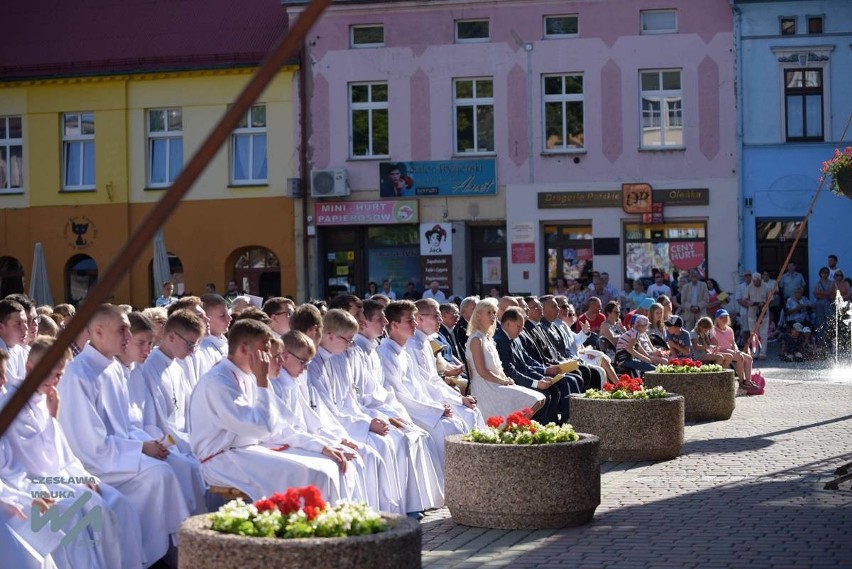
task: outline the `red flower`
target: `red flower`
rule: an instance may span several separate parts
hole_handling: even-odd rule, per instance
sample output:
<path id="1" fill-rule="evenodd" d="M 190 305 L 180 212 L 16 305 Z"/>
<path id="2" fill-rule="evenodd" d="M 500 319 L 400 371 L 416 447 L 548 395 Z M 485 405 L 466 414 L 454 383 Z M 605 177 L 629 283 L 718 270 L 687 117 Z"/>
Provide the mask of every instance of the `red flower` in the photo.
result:
<path id="1" fill-rule="evenodd" d="M 703 365 L 701 361 L 695 361 L 694 363 L 694 367 L 699 368 Z"/>
<path id="2" fill-rule="evenodd" d="M 268 499 L 262 499 L 253 503 L 259 512 L 268 511 L 274 510 L 276 508 L 276 504 L 272 500 Z"/>
<path id="3" fill-rule="evenodd" d="M 486 422 L 487 426 L 494 428 L 499 428 L 503 422 L 503 416 L 492 416 L 487 418 Z"/>
<path id="4" fill-rule="evenodd" d="M 682 365 L 682 364 L 681 360 L 677 359 L 673 359 L 672 361 L 671 359 L 670 365 L 674 366 L 678 366 Z"/>
<path id="5" fill-rule="evenodd" d="M 531 408 L 527 407 L 525 407 L 520 411 L 523 416 L 529 418 L 531 418 L 534 414 Z"/>
<path id="6" fill-rule="evenodd" d="M 618 379 L 621 381 L 628 380 L 632 379 L 630 378 L 632 377 L 628 374 L 621 374 Z"/>
<path id="7" fill-rule="evenodd" d="M 603 390 L 609 392 L 615 391 L 618 385 L 610 383 L 608 383 L 603 386 Z"/>
<path id="8" fill-rule="evenodd" d="M 518 427 L 522 427 L 527 426 L 531 424 L 530 420 L 522 415 L 521 412 L 516 411 L 509 415 L 506 420 L 507 427 L 517 426 Z"/>

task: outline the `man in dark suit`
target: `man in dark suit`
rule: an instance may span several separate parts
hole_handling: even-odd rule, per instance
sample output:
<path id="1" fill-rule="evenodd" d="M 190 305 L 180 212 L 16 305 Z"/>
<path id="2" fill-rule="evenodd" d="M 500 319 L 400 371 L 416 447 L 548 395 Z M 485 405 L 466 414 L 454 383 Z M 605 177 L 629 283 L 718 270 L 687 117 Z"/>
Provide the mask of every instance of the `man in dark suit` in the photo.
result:
<path id="1" fill-rule="evenodd" d="M 494 337 L 504 373 L 518 385 L 541 391 L 547 398 L 545 406 L 536 414 L 545 418 L 539 422 L 552 422 L 565 423 L 568 418 L 568 395 L 571 391 L 580 392 L 575 378 L 567 376 L 561 381 L 554 385 L 551 377 L 546 376 L 542 367 L 525 352 L 518 338 L 524 326 L 524 316 L 518 307 L 510 307 L 504 311 Z"/>
<path id="2" fill-rule="evenodd" d="M 559 326 L 554 323 L 560 316 L 560 307 L 557 302 L 557 298 L 552 295 L 541 296 L 542 316 L 540 320 L 541 327 L 556 350 L 562 360 L 576 359 L 576 354 L 572 345 L 573 339 L 568 337 L 566 332 Z M 597 381 L 598 375 L 588 367 L 582 360 L 578 371 L 582 378 L 581 393 L 592 387 L 600 388 L 601 382 Z M 570 306 L 564 299 L 565 307 Z"/>
<path id="3" fill-rule="evenodd" d="M 439 306 L 441 321 L 438 332 L 449 348 L 449 354 L 443 354 L 446 360 L 448 355 L 463 364 L 466 360 L 462 349 L 461 351 L 456 336 L 453 330 L 460 319 L 460 312 L 458 307 L 453 303 L 444 303 Z"/>
<path id="4" fill-rule="evenodd" d="M 472 313 L 478 301 L 480 300 L 478 296 L 470 296 L 463 299 L 459 307 L 460 311 L 460 316 L 458 321 L 453 330 L 455 334 L 458 346 L 461 353 L 466 354 L 466 349 L 468 337 L 467 330 Z"/>

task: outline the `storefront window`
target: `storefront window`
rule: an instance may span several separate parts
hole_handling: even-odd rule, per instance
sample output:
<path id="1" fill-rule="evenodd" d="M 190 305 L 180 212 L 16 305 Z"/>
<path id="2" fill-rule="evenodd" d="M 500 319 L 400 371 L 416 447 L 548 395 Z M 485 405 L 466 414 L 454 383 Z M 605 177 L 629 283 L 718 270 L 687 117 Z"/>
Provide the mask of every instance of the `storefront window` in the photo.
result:
<path id="1" fill-rule="evenodd" d="M 547 261 L 546 275 L 549 292 L 562 285 L 561 279 L 577 280 L 584 284 L 588 284 L 593 267 L 593 248 L 592 225 L 588 224 L 562 225 L 544 225 L 544 233 L 545 253 Z"/>
<path id="2" fill-rule="evenodd" d="M 677 222 L 658 224 L 624 223 L 626 277 L 632 279 L 651 278 L 655 272 L 662 272 L 668 280 L 672 280 L 674 273 L 683 273 L 694 268 L 698 270 L 702 278 L 707 276 L 707 258 L 706 222 Z"/>
<path id="3" fill-rule="evenodd" d="M 418 228 L 415 224 L 410 226 L 395 226 L 373 227 L 367 229 L 367 268 L 368 282 L 375 282 L 380 290 L 384 280 L 389 280 L 391 289 L 400 295 L 406 290 L 406 284 L 410 281 L 415 283 L 417 290 L 422 290 L 422 285 L 420 275 L 420 252 Z"/>

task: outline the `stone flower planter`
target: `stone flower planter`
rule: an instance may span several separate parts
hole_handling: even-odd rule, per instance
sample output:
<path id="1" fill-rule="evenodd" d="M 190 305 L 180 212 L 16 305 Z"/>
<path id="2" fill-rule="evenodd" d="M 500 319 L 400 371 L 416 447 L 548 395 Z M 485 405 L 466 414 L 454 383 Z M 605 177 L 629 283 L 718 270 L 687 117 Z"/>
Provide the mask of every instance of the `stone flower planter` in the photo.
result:
<path id="1" fill-rule="evenodd" d="M 580 394 L 570 396 L 571 423 L 577 431 L 592 433 L 600 438 L 600 461 L 639 461 L 668 460 L 678 457 L 684 441 L 684 397 L 672 394 L 663 399 L 589 399 Z"/>
<path id="2" fill-rule="evenodd" d="M 179 569 L 324 569 L 328 568 L 347 569 L 377 568 L 387 569 L 410 568 L 417 569 L 421 568 L 421 549 L 422 533 L 419 523 L 406 517 L 389 515 L 385 516 L 391 527 L 388 531 L 371 535 L 342 538 L 323 538 L 289 539 L 247 537 L 212 531 L 206 514 L 188 518 L 180 528 Z"/>
<path id="3" fill-rule="evenodd" d="M 598 456 L 600 441 L 596 435 L 578 433 L 581 439 L 575 442 L 540 445 L 506 445 L 463 442 L 460 434 L 446 438 L 445 486 L 446 503 L 455 522 L 465 525 L 501 529 L 522 529 L 555 528 L 581 525 L 591 521 L 595 510 L 600 503 L 600 472 Z"/>
<path id="4" fill-rule="evenodd" d="M 685 402 L 685 421 L 728 420 L 735 409 L 737 385 L 733 369 L 719 372 L 677 373 L 663 373 L 649 372 L 644 375 L 644 383 L 647 388 L 662 386 L 667 392 L 683 395 Z"/>

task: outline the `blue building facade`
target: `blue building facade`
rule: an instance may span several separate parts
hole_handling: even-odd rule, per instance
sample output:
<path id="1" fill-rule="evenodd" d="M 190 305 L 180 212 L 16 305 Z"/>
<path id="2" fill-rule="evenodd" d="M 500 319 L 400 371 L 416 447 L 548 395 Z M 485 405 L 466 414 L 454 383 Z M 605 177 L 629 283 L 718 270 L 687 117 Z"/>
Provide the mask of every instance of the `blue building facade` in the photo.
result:
<path id="1" fill-rule="evenodd" d="M 852 145 L 852 3 L 848 0 L 805 0 L 795 1 L 733 0 L 738 93 L 738 131 L 741 199 L 740 208 L 740 269 L 769 270 L 774 277 L 782 265 L 818 188 L 822 161 L 830 158 L 835 149 Z M 827 180 L 792 258 L 810 286 L 817 281 L 819 268 L 825 265 L 829 254 L 838 254 L 840 267 L 852 267 L 852 199 L 832 194 Z"/>

